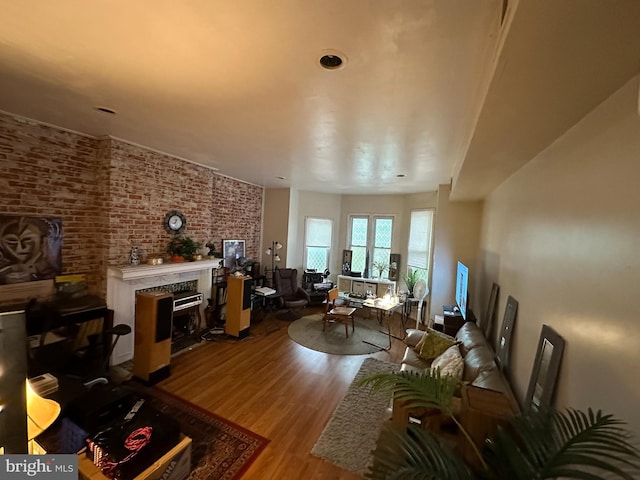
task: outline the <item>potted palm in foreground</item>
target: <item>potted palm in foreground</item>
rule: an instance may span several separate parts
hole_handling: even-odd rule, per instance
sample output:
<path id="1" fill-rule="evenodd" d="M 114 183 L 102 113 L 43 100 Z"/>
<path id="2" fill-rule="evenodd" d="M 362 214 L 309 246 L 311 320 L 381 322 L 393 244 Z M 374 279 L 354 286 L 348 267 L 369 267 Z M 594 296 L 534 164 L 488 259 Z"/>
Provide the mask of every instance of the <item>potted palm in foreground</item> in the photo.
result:
<path id="1" fill-rule="evenodd" d="M 512 417 L 507 428 L 499 428 L 498 433 L 487 440 L 486 445 L 480 451 L 473 443 L 469 435 L 453 414 L 453 396 L 461 382 L 448 376 L 440 376 L 438 371 L 421 374 L 403 371 L 373 375 L 360 381 L 359 385 L 370 385 L 373 390 L 385 390 L 393 393 L 395 399 L 405 402 L 411 408 L 435 408 L 455 423 L 465 441 L 470 442 L 478 462 L 467 463 L 436 434 L 413 426 L 406 428 L 384 426 L 373 454 L 374 461 L 364 478 L 377 479 L 413 479 L 466 480 L 481 479 L 534 480 L 566 478 L 589 480 L 608 478 L 631 480 L 640 477 L 640 451 L 632 442 L 632 434 L 624 427 L 625 423 L 613 417 L 590 409 L 586 412 L 570 409 L 559 411 L 548 409 L 528 412 Z"/>

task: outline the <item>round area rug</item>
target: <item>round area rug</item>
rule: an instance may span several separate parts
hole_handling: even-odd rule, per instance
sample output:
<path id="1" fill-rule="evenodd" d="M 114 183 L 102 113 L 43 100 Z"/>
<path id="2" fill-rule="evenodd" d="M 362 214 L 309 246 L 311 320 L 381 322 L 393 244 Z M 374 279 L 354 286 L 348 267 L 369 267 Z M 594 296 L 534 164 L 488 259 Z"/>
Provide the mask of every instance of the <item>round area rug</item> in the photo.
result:
<path id="1" fill-rule="evenodd" d="M 340 355 L 361 355 L 373 353 L 386 348 L 389 344 L 389 338 L 374 318 L 366 319 L 355 317 L 355 333 L 351 329 L 351 324 L 349 324 L 349 338 L 345 336 L 344 324 L 340 322 L 328 323 L 324 334 L 323 329 L 322 314 L 312 314 L 295 321 L 289 326 L 288 331 L 290 338 L 299 344 L 310 349 L 321 352 Z M 379 347 L 363 342 L 365 341 L 378 345 Z"/>

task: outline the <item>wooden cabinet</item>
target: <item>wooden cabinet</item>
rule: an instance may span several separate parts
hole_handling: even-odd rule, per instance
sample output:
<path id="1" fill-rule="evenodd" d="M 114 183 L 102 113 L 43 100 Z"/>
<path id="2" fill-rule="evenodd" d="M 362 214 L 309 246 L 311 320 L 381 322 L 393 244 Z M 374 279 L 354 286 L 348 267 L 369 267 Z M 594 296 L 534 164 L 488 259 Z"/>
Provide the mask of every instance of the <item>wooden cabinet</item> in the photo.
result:
<path id="1" fill-rule="evenodd" d="M 496 434 L 499 426 L 506 426 L 510 418 L 519 413 L 519 407 L 509 388 L 507 392 L 502 392 L 466 385 L 462 387 L 461 397 L 454 397 L 452 405 L 453 414 L 468 433 L 478 450 L 482 450 L 486 438 Z M 395 426 L 403 428 L 411 424 L 435 433 L 449 445 L 459 450 L 467 462 L 480 469 L 479 462 L 472 447 L 450 418 L 442 414 L 436 408 L 407 407 L 406 402 L 394 399 L 391 422 Z"/>
<path id="2" fill-rule="evenodd" d="M 229 335 L 241 338 L 247 337 L 249 333 L 251 314 L 251 296 L 252 278 L 247 276 L 243 277 L 236 277 L 230 276 L 227 280 L 227 295 L 226 316 L 225 333 Z"/>
<path id="3" fill-rule="evenodd" d="M 462 390 L 462 402 L 460 416 L 460 423 L 468 433 L 478 449 L 482 449 L 486 438 L 496 434 L 499 426 L 507 426 L 509 418 L 519 413 L 519 407 L 510 391 L 507 393 L 490 390 L 469 385 L 465 385 Z M 473 465 L 479 466 L 477 458 L 468 442 L 460 442 L 464 458 Z"/>
<path id="4" fill-rule="evenodd" d="M 453 312 L 453 306 L 443 306 L 443 315 L 442 331 L 449 336 L 455 336 L 464 323 L 468 321 L 476 323 L 476 319 L 473 313 L 470 309 L 467 309 L 467 316 L 466 321 L 459 312 Z"/>

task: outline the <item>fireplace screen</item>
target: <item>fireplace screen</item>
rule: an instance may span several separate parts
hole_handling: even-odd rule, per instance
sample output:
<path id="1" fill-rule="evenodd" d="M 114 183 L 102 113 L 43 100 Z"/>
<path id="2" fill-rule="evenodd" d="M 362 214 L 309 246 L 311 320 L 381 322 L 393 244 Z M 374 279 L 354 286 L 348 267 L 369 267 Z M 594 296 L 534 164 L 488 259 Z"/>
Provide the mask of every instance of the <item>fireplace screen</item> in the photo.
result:
<path id="1" fill-rule="evenodd" d="M 61 273 L 62 267 L 61 255 L 62 243 L 62 218 L 9 215 L 0 215 L 0 285 L 50 279 Z"/>

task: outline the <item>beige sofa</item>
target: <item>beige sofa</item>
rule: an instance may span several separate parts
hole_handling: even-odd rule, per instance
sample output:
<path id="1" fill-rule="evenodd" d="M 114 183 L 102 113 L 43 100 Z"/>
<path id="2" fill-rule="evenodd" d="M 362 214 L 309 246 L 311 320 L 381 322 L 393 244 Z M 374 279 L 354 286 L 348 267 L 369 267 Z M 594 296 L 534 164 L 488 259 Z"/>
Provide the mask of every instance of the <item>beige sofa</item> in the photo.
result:
<path id="1" fill-rule="evenodd" d="M 497 366 L 492 349 L 482 333 L 475 323 L 467 322 L 460 328 L 455 337 L 459 343 L 457 346 L 463 359 L 462 386 L 460 396 L 454 399 L 454 414 L 470 435 L 477 447 L 480 449 L 486 437 L 495 433 L 499 424 L 504 424 L 507 419 L 519 412 L 519 407 L 508 382 Z M 450 423 L 434 409 L 409 409 L 401 402 L 393 400 L 392 423 L 399 426 L 405 426 L 410 423 L 419 424 L 425 428 L 451 437 L 454 445 L 459 442 L 462 454 L 472 462 L 474 455 L 465 442 L 449 431 Z M 405 338 L 406 348 L 401 370 L 410 370 L 423 373 L 431 364 L 420 357 L 414 349 L 425 331 L 409 329 Z"/>
<path id="2" fill-rule="evenodd" d="M 463 358 L 464 365 L 462 381 L 470 385 L 495 391 L 503 392 L 507 395 L 512 396 L 510 387 L 504 376 L 500 371 L 494 359 L 494 353 L 482 332 L 475 323 L 467 322 L 459 330 L 455 337 L 459 343 L 458 347 Z M 430 362 L 423 360 L 414 349 L 416 345 L 425 333 L 421 330 L 408 329 L 404 341 L 407 346 L 402 362 L 402 370 L 412 370 L 418 372 L 422 372 L 430 366 Z"/>

